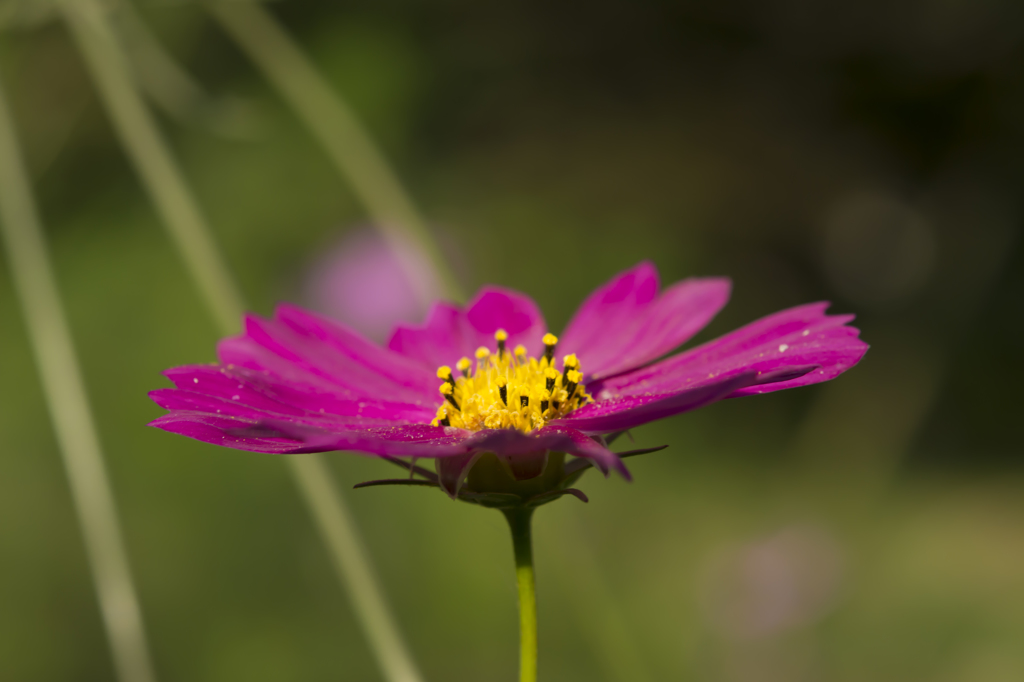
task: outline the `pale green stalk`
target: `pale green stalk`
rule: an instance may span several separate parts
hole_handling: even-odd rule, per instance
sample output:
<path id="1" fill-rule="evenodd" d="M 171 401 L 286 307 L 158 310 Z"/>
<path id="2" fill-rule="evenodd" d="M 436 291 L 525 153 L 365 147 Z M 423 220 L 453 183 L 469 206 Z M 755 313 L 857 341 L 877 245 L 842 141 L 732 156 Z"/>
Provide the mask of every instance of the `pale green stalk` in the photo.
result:
<path id="1" fill-rule="evenodd" d="M 123 144 L 224 334 L 235 333 L 242 310 L 241 298 L 216 247 L 200 211 L 152 117 L 132 83 L 123 52 L 100 5 L 94 0 L 59 0 L 62 12 L 80 49 Z M 354 525 L 322 461 L 309 454 L 285 458 L 330 550 L 339 578 L 353 600 L 356 615 L 389 682 L 419 682 L 419 676 L 377 584 Z"/>
<path id="2" fill-rule="evenodd" d="M 411 260 L 410 252 L 424 254 L 432 264 L 446 295 L 456 301 L 463 298 L 459 287 L 423 220 L 381 153 L 349 107 L 322 77 L 300 48 L 280 26 L 268 11 L 256 2 L 219 2 L 208 5 L 209 10 L 292 107 L 317 139 L 339 171 L 349 182 L 375 223 L 400 259 Z M 420 281 L 413 287 L 424 308 L 432 302 L 430 282 Z M 408 277 L 415 278 L 423 276 L 413 262 L 406 262 L 404 269 Z"/>
<path id="3" fill-rule="evenodd" d="M 112 651 L 116 676 L 122 682 L 156 682 L 145 638 L 140 608 L 132 579 L 114 501 L 94 423 L 45 242 L 43 231 L 5 97 L 0 89 L 0 229 L 22 311 L 70 485 L 75 509 L 81 527 L 102 617 Z"/>

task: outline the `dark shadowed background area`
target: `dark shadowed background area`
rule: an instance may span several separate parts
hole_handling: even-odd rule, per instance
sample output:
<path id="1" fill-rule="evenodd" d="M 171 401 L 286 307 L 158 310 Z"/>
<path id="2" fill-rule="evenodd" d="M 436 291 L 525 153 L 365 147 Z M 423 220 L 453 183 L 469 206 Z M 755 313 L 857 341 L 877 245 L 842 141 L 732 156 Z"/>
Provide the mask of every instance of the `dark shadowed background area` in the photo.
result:
<path id="1" fill-rule="evenodd" d="M 691 275 L 729 275 L 735 283 L 732 301 L 697 342 L 787 306 L 825 298 L 836 312 L 853 312 L 871 349 L 861 365 L 830 384 L 726 402 L 634 431 L 637 447 L 670 443 L 666 451 L 630 460 L 635 482 L 589 474 L 581 483 L 592 502 L 560 501 L 537 514 L 542 680 L 1000 682 L 1024 679 L 1024 443 L 1021 436 L 1024 333 L 1024 4 L 1018 0 L 760 1 L 598 3 L 330 2 L 290 0 L 270 5 L 370 129 L 423 211 L 468 290 L 493 282 L 528 292 L 558 332 L 588 291 L 644 258 L 656 263 L 666 283 Z M 214 360 L 215 328 L 120 148 L 65 28 L 36 1 L 32 11 L 6 15 L 0 66 L 32 172 L 107 457 L 161 681 L 378 680 L 377 670 L 286 469 L 275 456 L 219 449 L 145 427 L 162 412 L 145 397 L 169 366 Z M 278 300 L 302 300 L 304 272 L 366 215 L 311 136 L 199 4 L 150 0 L 137 7 L 160 41 L 209 95 L 195 107 L 158 102 L 161 119 L 254 311 L 266 314 Z M 113 672 L 64 475 L 6 264 L 0 268 L 0 679 L 26 681 L 111 679 Z M 364 489 L 347 493 L 401 625 L 429 681 L 513 680 L 517 658 L 515 592 L 507 533 L 501 516 L 424 489 Z M 384 463 L 338 452 L 330 458 L 342 487 L 393 473 Z"/>

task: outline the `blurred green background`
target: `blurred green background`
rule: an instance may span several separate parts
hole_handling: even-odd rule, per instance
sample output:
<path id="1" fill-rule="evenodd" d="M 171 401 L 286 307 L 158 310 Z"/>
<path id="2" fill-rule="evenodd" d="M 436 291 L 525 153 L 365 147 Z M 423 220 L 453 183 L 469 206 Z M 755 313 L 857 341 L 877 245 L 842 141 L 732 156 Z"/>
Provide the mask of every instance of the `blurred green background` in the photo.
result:
<path id="1" fill-rule="evenodd" d="M 735 282 L 733 300 L 698 342 L 781 308 L 823 298 L 852 313 L 872 349 L 860 366 L 831 384 L 727 402 L 635 431 L 637 447 L 670 443 L 669 450 L 630 461 L 635 483 L 589 475 L 581 482 L 592 503 L 562 501 L 536 515 L 542 680 L 612 680 L 999 682 L 1024 679 L 1024 485 L 1021 386 L 1024 382 L 1024 263 L 1020 237 L 1024 162 L 1024 5 L 1015 0 L 763 1 L 593 3 L 347 2 L 287 1 L 271 6 L 379 141 L 449 253 L 468 290 L 492 281 L 532 294 L 557 332 L 589 290 L 643 258 L 656 262 L 666 282 L 692 275 L 729 275 Z M 214 360 L 215 328 L 118 144 L 67 32 L 36 2 L 34 12 L 7 14 L 0 63 L 39 198 L 110 469 L 160 680 L 378 680 L 378 673 L 292 481 L 275 456 L 221 450 L 144 426 L 162 412 L 145 397 L 169 366 Z M 151 0 L 138 8 L 159 39 L 210 94 L 203 107 L 160 109 L 164 125 L 254 311 L 267 314 L 278 300 L 301 300 L 303 273 L 316 256 L 366 217 L 312 138 L 208 15 L 194 3 Z M 67 486 L 6 266 L 0 268 L 0 680 L 110 680 L 113 671 Z M 409 643 L 429 680 L 512 680 L 518 657 L 511 547 L 501 516 L 422 489 L 366 489 L 347 495 Z M 342 486 L 393 474 L 372 459 L 336 453 L 330 458 Z"/>

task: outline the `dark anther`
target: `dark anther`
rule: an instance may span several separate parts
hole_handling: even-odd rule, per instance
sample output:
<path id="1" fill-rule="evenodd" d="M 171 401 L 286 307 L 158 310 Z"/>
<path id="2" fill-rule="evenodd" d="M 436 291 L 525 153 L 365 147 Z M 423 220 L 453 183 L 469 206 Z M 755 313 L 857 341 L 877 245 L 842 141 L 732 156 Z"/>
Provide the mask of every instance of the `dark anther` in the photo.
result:
<path id="1" fill-rule="evenodd" d="M 439 424 L 445 427 L 451 426 L 450 425 L 450 421 L 447 415 L 444 419 L 440 420 Z"/>
<path id="2" fill-rule="evenodd" d="M 554 386 L 556 378 L 552 377 L 546 379 L 546 387 L 549 392 L 551 392 Z"/>
<path id="3" fill-rule="evenodd" d="M 527 396 L 521 396 L 520 399 L 521 407 L 524 408 L 528 407 L 529 403 L 529 397 Z"/>
<path id="4" fill-rule="evenodd" d="M 556 410 L 558 410 L 560 405 L 560 402 L 556 400 L 554 401 L 552 401 L 552 407 Z"/>
<path id="5" fill-rule="evenodd" d="M 567 394 L 568 399 L 571 399 L 577 387 L 577 384 L 570 381 L 566 384 L 566 388 Z"/>
<path id="6" fill-rule="evenodd" d="M 507 394 L 507 386 L 499 386 L 499 392 L 500 396 L 503 402 L 506 406 L 508 405 Z"/>
<path id="7" fill-rule="evenodd" d="M 502 359 L 503 355 L 506 350 L 506 344 L 505 340 L 500 340 L 500 338 L 497 342 L 498 354 L 499 359 Z"/>
<path id="8" fill-rule="evenodd" d="M 461 411 L 461 408 L 455 399 L 453 395 L 449 394 L 445 395 L 446 400 L 454 406 L 456 410 Z"/>
<path id="9" fill-rule="evenodd" d="M 544 413 L 548 408 L 549 402 L 545 400 L 541 402 L 541 408 L 540 406 L 541 413 Z"/>

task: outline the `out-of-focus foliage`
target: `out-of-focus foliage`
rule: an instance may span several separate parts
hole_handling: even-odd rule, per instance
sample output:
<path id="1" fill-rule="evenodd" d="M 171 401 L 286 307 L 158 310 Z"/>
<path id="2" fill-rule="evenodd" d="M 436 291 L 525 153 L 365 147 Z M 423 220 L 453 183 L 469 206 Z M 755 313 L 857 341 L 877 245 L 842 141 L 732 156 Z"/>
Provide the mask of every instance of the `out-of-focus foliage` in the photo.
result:
<path id="1" fill-rule="evenodd" d="M 1024 679 L 1024 483 L 1020 429 L 1024 308 L 1020 188 L 1024 181 L 1024 5 L 1014 0 L 641 3 L 290 2 L 272 6 L 375 134 L 427 214 L 469 288 L 493 281 L 534 295 L 556 332 L 585 294 L 616 271 L 650 257 L 669 281 L 695 273 L 734 277 L 734 299 L 702 339 L 786 306 L 823 298 L 852 313 L 873 347 L 861 366 L 830 385 L 732 401 L 635 432 L 639 445 L 672 444 L 669 450 L 630 461 L 636 481 L 584 479 L 590 506 L 570 500 L 541 510 L 537 529 L 542 671 L 551 680 L 613 680 L 616 663 L 599 643 L 609 631 L 626 638 L 652 679 L 997 682 Z M 67 35 L 60 25 L 32 22 L 5 29 L 0 62 L 37 187 L 119 503 L 161 680 L 375 680 L 377 673 L 300 501 L 276 457 L 217 449 L 145 427 L 160 411 L 144 397 L 166 366 L 214 360 L 215 330 L 118 146 Z M 256 312 L 300 295 L 304 269 L 350 225 L 363 224 L 361 209 L 311 139 L 198 5 L 151 2 L 140 7 L 143 20 L 209 95 L 249 112 L 238 120 L 167 115 L 165 126 Z M 111 669 L 75 520 L 6 268 L 0 270 L 0 678 L 15 680 L 110 679 Z M 500 515 L 456 504 L 432 491 L 368 489 L 348 495 L 400 620 L 429 680 L 513 679 L 516 633 L 510 550 Z M 392 473 L 379 462 L 338 453 L 333 459 L 343 485 Z"/>

